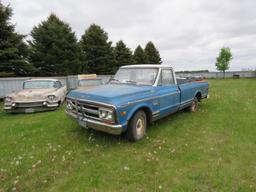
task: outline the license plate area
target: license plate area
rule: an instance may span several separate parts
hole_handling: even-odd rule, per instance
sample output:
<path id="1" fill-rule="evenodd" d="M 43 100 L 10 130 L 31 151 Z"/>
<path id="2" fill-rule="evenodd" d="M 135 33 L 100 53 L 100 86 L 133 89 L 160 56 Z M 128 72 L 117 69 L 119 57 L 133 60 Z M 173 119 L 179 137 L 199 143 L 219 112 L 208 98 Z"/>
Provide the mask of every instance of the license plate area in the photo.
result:
<path id="1" fill-rule="evenodd" d="M 87 125 L 86 121 L 80 120 L 78 120 L 79 125 L 86 128 L 87 126 Z"/>
<path id="2" fill-rule="evenodd" d="M 34 111 L 34 109 L 32 108 L 27 108 L 26 110 L 25 108 L 25 113 L 33 113 Z"/>

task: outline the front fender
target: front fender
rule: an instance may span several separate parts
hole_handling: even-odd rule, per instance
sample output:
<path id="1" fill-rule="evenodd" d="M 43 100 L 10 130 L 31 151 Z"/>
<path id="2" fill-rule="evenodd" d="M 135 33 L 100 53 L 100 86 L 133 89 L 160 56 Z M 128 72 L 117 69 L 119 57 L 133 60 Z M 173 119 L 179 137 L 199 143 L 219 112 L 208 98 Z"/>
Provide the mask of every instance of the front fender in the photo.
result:
<path id="1" fill-rule="evenodd" d="M 153 111 L 152 109 L 152 106 L 150 104 L 146 103 L 140 103 L 135 105 L 131 108 L 131 109 L 127 115 L 127 121 L 129 121 L 135 113 L 137 111 L 142 108 L 146 108 L 150 111 L 151 115 Z"/>
<path id="2" fill-rule="evenodd" d="M 142 108 L 147 108 L 150 112 L 152 115 L 152 105 L 151 107 L 150 103 L 133 103 L 135 104 L 131 104 L 124 108 L 118 108 L 117 111 L 119 122 L 119 123 L 123 125 L 123 132 L 126 131 L 127 127 L 129 121 L 135 113 L 137 111 Z M 126 115 L 125 116 L 121 116 L 120 114 L 122 111 L 126 111 Z"/>

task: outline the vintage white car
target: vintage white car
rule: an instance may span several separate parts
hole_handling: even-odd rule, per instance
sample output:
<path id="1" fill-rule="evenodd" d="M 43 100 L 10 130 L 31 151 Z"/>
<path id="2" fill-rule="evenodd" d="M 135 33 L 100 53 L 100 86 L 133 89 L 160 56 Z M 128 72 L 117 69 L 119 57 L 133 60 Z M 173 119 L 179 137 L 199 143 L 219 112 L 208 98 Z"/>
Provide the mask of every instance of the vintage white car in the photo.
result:
<path id="1" fill-rule="evenodd" d="M 66 86 L 63 86 L 59 80 L 53 79 L 32 79 L 24 82 L 23 85 L 23 89 L 17 93 L 13 93 L 9 95 L 5 98 L 4 105 L 4 109 L 6 112 L 17 113 L 29 113 L 41 111 L 54 110 L 60 106 L 64 102 L 67 91 Z"/>

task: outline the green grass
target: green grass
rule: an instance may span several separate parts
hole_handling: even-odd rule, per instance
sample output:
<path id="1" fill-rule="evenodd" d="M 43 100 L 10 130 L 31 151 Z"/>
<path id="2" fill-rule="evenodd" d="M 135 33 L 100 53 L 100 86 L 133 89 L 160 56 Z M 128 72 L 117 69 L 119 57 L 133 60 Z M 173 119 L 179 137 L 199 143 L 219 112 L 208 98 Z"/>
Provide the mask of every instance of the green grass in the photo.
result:
<path id="1" fill-rule="evenodd" d="M 235 80 L 230 79 L 226 80 L 210 80 L 210 99 L 201 102 L 197 113 L 179 112 L 155 123 L 149 129 L 146 138 L 140 142 L 130 143 L 125 138 L 92 131 L 83 130 L 74 122 L 66 117 L 63 108 L 57 111 L 44 113 L 12 115 L 0 111 L 0 191 L 14 190 L 19 191 L 256 191 L 256 79 L 245 79 Z"/>

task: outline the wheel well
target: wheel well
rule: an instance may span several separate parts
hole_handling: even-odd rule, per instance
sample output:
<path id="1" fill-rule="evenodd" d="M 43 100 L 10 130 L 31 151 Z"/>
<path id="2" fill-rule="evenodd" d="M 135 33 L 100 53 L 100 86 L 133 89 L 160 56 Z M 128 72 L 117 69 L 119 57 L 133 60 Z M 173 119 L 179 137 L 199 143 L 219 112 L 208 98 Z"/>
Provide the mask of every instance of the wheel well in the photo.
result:
<path id="1" fill-rule="evenodd" d="M 149 125 L 152 121 L 152 114 L 151 110 L 147 107 L 143 107 L 139 108 L 135 111 L 130 119 L 139 111 L 141 110 L 145 112 L 147 120 L 147 122 Z"/>
<path id="2" fill-rule="evenodd" d="M 201 92 L 198 92 L 195 97 L 196 97 L 198 101 L 200 101 L 202 97 L 202 96 Z"/>

